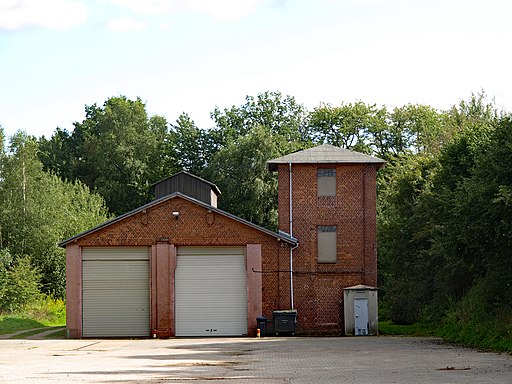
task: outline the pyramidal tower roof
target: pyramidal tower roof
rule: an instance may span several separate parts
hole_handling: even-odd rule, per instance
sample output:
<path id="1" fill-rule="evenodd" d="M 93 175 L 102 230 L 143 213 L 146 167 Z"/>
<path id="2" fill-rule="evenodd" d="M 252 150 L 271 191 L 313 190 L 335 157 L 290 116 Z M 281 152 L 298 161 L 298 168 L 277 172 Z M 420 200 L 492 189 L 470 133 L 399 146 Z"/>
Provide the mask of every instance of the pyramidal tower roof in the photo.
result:
<path id="1" fill-rule="evenodd" d="M 295 164 L 299 163 L 302 164 L 371 164 L 376 165 L 378 169 L 383 166 L 386 162 L 385 160 L 358 152 L 342 148 L 327 144 L 323 144 L 309 149 L 299 151 L 271 160 L 267 162 L 270 171 L 276 171 L 279 164 L 286 164 L 290 163 Z"/>

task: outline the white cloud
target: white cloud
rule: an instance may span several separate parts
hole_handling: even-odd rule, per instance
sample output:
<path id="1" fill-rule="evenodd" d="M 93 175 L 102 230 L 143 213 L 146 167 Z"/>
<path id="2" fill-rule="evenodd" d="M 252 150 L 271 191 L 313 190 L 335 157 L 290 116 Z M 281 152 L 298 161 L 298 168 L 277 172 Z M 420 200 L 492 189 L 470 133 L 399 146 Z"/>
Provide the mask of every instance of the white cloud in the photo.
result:
<path id="1" fill-rule="evenodd" d="M 88 10 L 84 3 L 76 1 L 62 0 L 0 0 L 0 30 L 12 30 L 12 31 L 34 26 L 55 29 L 66 29 L 83 23 L 87 20 L 88 14 Z"/>
<path id="2" fill-rule="evenodd" d="M 247 0 L 243 1 L 237 0 L 219 0 L 215 1 L 207 0 L 194 0 L 189 2 L 190 9 L 194 11 L 206 13 L 215 18 L 226 20 L 234 20 L 239 19 L 247 15 L 257 8 L 258 5 L 263 2 L 260 0 Z"/>
<path id="3" fill-rule="evenodd" d="M 172 21 L 168 21 L 166 22 L 160 23 L 159 25 L 160 29 L 165 30 L 170 28 L 173 24 L 173 22 Z"/>
<path id="4" fill-rule="evenodd" d="M 228 20 L 232 20 L 239 19 L 247 15 L 256 9 L 260 5 L 274 0 L 148 0 L 144 1 L 136 0 L 109 0 L 113 3 L 130 9 L 137 14 L 166 14 L 176 12 L 192 12 L 205 13 L 214 18 Z"/>
<path id="5" fill-rule="evenodd" d="M 145 28 L 146 24 L 142 22 L 129 17 L 124 17 L 126 18 L 122 18 L 110 21 L 107 25 L 107 28 L 114 31 L 120 32 L 139 31 Z"/>
<path id="6" fill-rule="evenodd" d="M 138 14 L 156 14 L 169 13 L 178 10 L 183 6 L 185 2 L 178 0 L 148 0 L 144 1 L 136 0 L 110 0 L 111 2 L 120 6 L 128 8 L 134 12 Z"/>

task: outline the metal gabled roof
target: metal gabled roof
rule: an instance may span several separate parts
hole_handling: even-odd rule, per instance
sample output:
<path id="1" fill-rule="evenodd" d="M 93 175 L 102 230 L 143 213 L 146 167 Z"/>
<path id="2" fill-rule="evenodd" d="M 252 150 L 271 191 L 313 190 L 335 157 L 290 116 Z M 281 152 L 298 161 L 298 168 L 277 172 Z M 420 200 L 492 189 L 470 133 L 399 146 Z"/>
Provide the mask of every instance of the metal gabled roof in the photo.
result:
<path id="1" fill-rule="evenodd" d="M 379 158 L 354 151 L 327 144 L 323 144 L 309 149 L 299 151 L 271 160 L 267 162 L 270 171 L 276 171 L 278 167 L 278 164 L 312 164 L 374 164 L 379 168 L 387 162 Z"/>
<path id="2" fill-rule="evenodd" d="M 140 212 L 158 205 L 168 200 L 175 198 L 181 198 L 206 209 L 236 221 L 271 236 L 283 241 L 294 246 L 298 244 L 298 240 L 286 233 L 281 231 L 277 233 L 268 229 L 255 224 L 198 200 L 190 197 L 179 192 L 176 192 L 163 197 L 115 218 L 107 221 L 99 225 L 65 240 L 64 240 L 57 245 L 63 248 L 68 244 L 123 220 L 135 215 Z"/>
<path id="3" fill-rule="evenodd" d="M 186 171 L 181 171 L 174 174 L 156 182 L 151 185 L 150 186 L 151 189 L 155 188 L 156 185 L 168 180 L 176 177 L 182 174 L 183 174 L 201 181 L 211 186 L 213 190 L 218 196 L 221 195 L 221 192 L 217 185 L 211 182 L 200 177 L 190 173 Z"/>

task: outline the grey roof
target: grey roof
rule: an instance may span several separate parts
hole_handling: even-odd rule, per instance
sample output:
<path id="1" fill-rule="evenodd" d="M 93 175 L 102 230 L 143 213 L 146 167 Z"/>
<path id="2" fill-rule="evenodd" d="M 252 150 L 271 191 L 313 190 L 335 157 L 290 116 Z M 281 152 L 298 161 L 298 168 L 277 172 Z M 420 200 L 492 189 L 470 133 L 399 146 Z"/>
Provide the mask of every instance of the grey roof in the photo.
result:
<path id="1" fill-rule="evenodd" d="M 277 233 L 266 228 L 262 227 L 224 211 L 198 200 L 178 192 L 175 193 L 162 197 L 136 209 L 105 222 L 95 227 L 62 241 L 58 244 L 60 247 L 64 247 L 68 244 L 90 234 L 100 230 L 134 215 L 140 212 L 160 204 L 168 200 L 179 197 L 189 201 L 195 204 L 203 207 L 211 211 L 234 220 L 240 223 L 248 226 L 292 245 L 298 245 L 298 240 L 287 233 L 280 231 Z"/>
<path id="2" fill-rule="evenodd" d="M 379 288 L 370 286 L 359 284 L 361 285 L 357 285 L 343 288 L 345 290 L 379 290 L 377 289 Z"/>
<path id="3" fill-rule="evenodd" d="M 267 163 L 270 171 L 276 171 L 278 167 L 278 164 L 286 164 L 290 163 L 294 164 L 298 163 L 305 164 L 311 163 L 320 164 L 374 164 L 379 168 L 386 163 L 386 161 L 376 157 L 371 156 L 361 153 L 327 144 L 322 145 L 292 153 L 269 161 Z"/>

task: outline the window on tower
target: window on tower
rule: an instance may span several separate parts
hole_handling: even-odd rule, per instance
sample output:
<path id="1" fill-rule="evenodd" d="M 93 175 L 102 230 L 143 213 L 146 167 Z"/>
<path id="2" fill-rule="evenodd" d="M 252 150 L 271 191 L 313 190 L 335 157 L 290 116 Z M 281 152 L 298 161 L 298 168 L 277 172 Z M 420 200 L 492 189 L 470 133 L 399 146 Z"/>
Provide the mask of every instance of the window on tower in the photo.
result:
<path id="1" fill-rule="evenodd" d="M 318 226 L 317 229 L 318 256 L 318 262 L 327 263 L 333 263 L 337 261 L 337 251 L 336 253 L 337 245 L 337 231 L 336 226 Z"/>
<path id="2" fill-rule="evenodd" d="M 317 193 L 318 197 L 329 196 L 336 196 L 336 168 L 319 168 L 317 171 Z"/>

